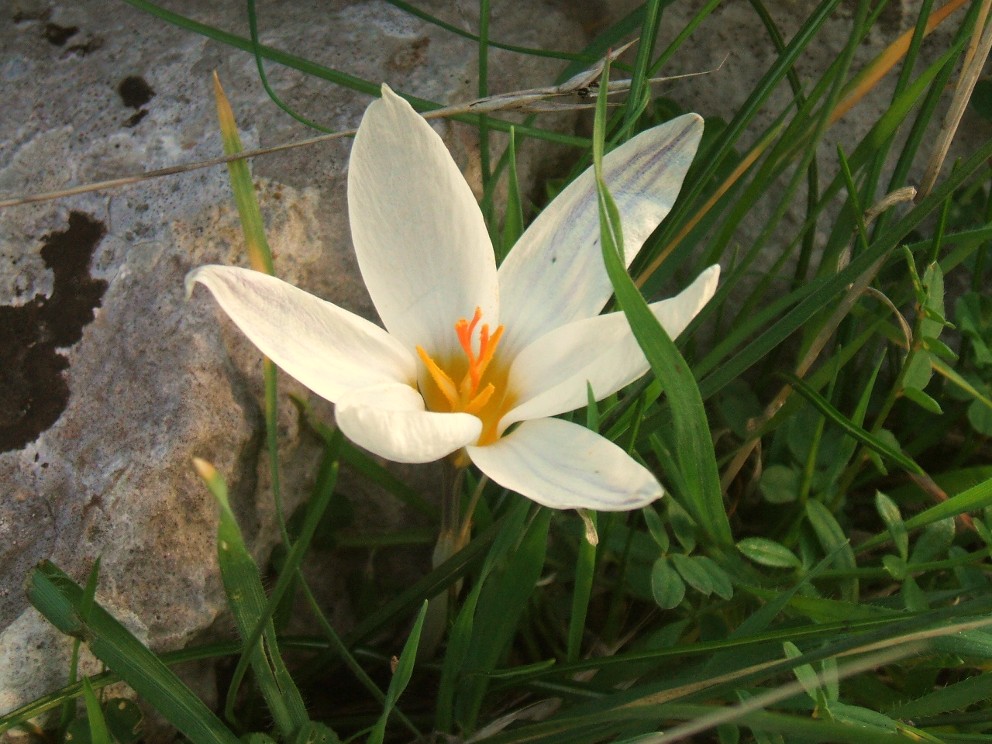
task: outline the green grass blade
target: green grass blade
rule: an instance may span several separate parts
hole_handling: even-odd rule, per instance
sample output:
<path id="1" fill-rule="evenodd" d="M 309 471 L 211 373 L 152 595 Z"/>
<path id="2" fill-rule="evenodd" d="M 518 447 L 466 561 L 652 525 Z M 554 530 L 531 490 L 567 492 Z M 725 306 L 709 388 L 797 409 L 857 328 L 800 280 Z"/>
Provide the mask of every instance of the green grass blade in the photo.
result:
<path id="1" fill-rule="evenodd" d="M 381 715 L 367 740 L 368 744 L 381 744 L 384 740 L 387 721 L 400 696 L 407 686 L 411 678 L 423 625 L 427 612 L 428 603 L 424 602 L 400 656 L 388 688 Z"/>
<path id="2" fill-rule="evenodd" d="M 83 685 L 83 693 L 87 716 L 91 744 L 112 744 L 111 735 L 99 701 L 88 678 L 83 677 L 82 681 Z"/>
<path id="3" fill-rule="evenodd" d="M 597 103 L 594 142 L 594 155 L 599 203 L 602 255 L 620 307 L 624 312 L 657 380 L 665 387 L 673 417 L 672 440 L 677 443 L 676 456 L 681 477 L 689 491 L 683 495 L 685 508 L 692 514 L 701 528 L 721 545 L 729 547 L 732 541 L 731 531 L 724 507 L 714 451 L 700 392 L 685 361 L 674 344 L 653 314 L 628 274 L 620 257 L 623 251 L 623 237 L 618 210 L 603 181 L 602 168 L 606 113 L 606 97 L 600 97 Z M 607 64 L 603 79 L 605 85 L 609 69 Z"/>
<path id="4" fill-rule="evenodd" d="M 593 583 L 596 564 L 597 546 L 580 537 L 576 562 L 575 576 L 567 638 L 567 661 L 575 661 L 579 659 Z M 591 512 L 587 516 L 595 528 L 597 521 L 597 513 Z"/>
<path id="5" fill-rule="evenodd" d="M 226 484 L 214 468 L 202 460 L 194 460 L 198 471 L 219 505 L 218 544 L 218 560 L 226 595 L 240 635 L 245 640 L 250 639 L 255 628 L 265 613 L 266 599 L 259 571 L 244 542 L 241 532 L 228 501 Z M 225 713 L 232 721 L 235 697 L 245 666 L 250 663 L 255 674 L 256 681 L 281 735 L 287 738 L 308 725 L 309 718 L 301 696 L 291 678 L 279 653 L 274 627 L 270 618 L 265 621 L 265 629 L 257 643 L 251 646 L 245 645 L 245 651 L 233 676 L 228 695 Z"/>
<path id="6" fill-rule="evenodd" d="M 44 562 L 32 572 L 28 589 L 28 597 L 33 606 L 61 632 L 84 639 L 92 653 L 115 672 L 165 718 L 195 744 L 238 744 L 239 740 L 179 679 L 164 663 L 97 603 L 90 608 L 88 620 L 84 621 L 81 614 L 84 602 L 84 590 L 51 563 Z"/>

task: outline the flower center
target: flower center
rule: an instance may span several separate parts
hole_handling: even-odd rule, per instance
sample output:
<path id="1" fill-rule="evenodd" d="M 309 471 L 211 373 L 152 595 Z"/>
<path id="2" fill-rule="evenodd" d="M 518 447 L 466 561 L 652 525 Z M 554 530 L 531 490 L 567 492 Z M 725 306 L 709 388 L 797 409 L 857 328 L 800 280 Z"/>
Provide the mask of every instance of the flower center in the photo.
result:
<path id="1" fill-rule="evenodd" d="M 505 394 L 507 371 L 502 365 L 492 363 L 505 327 L 500 325 L 492 333 L 488 324 L 480 324 L 483 312 L 477 307 L 472 319 L 461 318 L 453 325 L 463 354 L 453 359 L 436 361 L 419 345 L 415 348 L 429 375 L 429 380 L 424 380 L 421 387 L 428 409 L 436 411 L 469 413 L 483 420 L 483 431 L 477 444 L 484 445 L 496 440 L 496 429 L 500 417 L 507 411 L 510 402 Z M 478 328 L 478 349 L 472 342 Z"/>

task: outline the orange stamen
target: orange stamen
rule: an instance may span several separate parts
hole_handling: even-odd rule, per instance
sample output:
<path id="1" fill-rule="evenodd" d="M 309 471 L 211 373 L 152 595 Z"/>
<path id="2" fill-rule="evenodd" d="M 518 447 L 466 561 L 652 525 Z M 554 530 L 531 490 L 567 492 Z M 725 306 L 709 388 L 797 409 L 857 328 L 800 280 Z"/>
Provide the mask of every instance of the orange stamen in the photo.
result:
<path id="1" fill-rule="evenodd" d="M 464 318 L 458 320 L 453 326 L 468 363 L 467 368 L 462 378 L 458 383 L 428 355 L 422 347 L 416 346 L 418 355 L 452 411 L 469 413 L 475 415 L 480 414 L 495 394 L 496 388 L 492 381 L 482 386 L 482 381 L 491 362 L 505 328 L 500 324 L 492 334 L 488 324 L 482 324 L 479 333 L 478 353 L 474 350 L 472 338 L 482 318 L 482 309 L 477 307 L 471 320 Z"/>
<path id="2" fill-rule="evenodd" d="M 431 376 L 446 399 L 453 409 L 457 408 L 459 401 L 459 395 L 458 390 L 454 382 L 448 374 L 442 370 L 439 366 L 427 353 L 421 346 L 417 345 L 416 350 Z"/>

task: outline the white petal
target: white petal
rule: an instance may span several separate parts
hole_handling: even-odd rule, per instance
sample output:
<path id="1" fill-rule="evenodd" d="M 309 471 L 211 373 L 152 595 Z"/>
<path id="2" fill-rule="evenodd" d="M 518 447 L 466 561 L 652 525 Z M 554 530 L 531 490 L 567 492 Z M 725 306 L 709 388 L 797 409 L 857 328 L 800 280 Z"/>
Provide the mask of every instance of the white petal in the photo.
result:
<path id="1" fill-rule="evenodd" d="M 583 427 L 557 419 L 540 419 L 523 423 L 511 433 L 488 446 L 471 446 L 466 449 L 473 462 L 494 481 L 545 506 L 558 509 L 586 508 L 604 511 L 623 511 L 641 507 L 664 495 L 662 487 L 649 471 L 631 458 L 620 448 L 599 435 Z"/>
<path id="2" fill-rule="evenodd" d="M 518 403 L 501 419 L 500 430 L 515 422 L 555 415 L 587 405 L 587 382 L 598 400 L 626 386 L 647 372 L 649 366 L 622 311 L 574 322 L 550 332 L 527 347 L 516 357 L 511 368 L 508 386 L 514 393 Z M 676 338 L 716 292 L 720 266 L 714 265 L 703 271 L 691 285 L 676 296 L 650 305 L 652 311 L 670 337 Z"/>
<path id="3" fill-rule="evenodd" d="M 209 289 L 221 307 L 249 339 L 280 368 L 319 395 L 333 402 L 350 390 L 376 384 L 401 382 L 415 385 L 417 377 L 417 362 L 413 352 L 373 323 L 269 275 L 238 267 L 207 265 L 190 272 L 186 278 L 187 293 L 191 292 L 195 283 L 201 283 Z"/>
<path id="4" fill-rule="evenodd" d="M 477 417 L 462 413 L 440 413 L 425 411 L 424 402 L 418 391 L 408 385 L 392 384 L 375 386 L 354 391 L 343 397 L 336 405 L 335 416 L 338 426 L 350 440 L 375 454 L 392 461 L 406 463 L 423 463 L 435 461 L 479 439 L 482 423 Z"/>
<path id="5" fill-rule="evenodd" d="M 507 327 L 504 352 L 516 351 L 557 326 L 598 314 L 613 291 L 601 257 L 599 221 L 594 176 L 590 167 L 549 204 L 518 241 L 500 267 L 501 320 Z M 645 240 L 670 211 L 697 148 L 703 127 L 700 116 L 690 113 L 646 131 L 604 156 L 604 178 L 621 214 L 627 265 L 633 260 Z"/>
<path id="6" fill-rule="evenodd" d="M 383 85 L 382 98 L 369 105 L 353 143 L 348 174 L 348 200 L 352 237 L 361 271 L 373 301 L 387 329 L 413 349 L 419 343 L 434 357 L 458 347 L 453 324 L 462 317 L 470 318 L 478 305 L 493 329 L 498 323 L 498 292 L 493 249 L 477 202 L 439 136 L 409 104 Z"/>

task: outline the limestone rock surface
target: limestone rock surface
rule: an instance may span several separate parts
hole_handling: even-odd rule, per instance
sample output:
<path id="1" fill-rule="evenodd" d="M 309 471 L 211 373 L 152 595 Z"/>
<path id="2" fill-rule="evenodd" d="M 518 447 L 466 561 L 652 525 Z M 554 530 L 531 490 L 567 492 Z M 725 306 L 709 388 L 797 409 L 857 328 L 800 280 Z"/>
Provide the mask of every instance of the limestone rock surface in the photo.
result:
<path id="1" fill-rule="evenodd" d="M 81 582 L 98 555 L 102 561 L 98 598 L 157 650 L 180 647 L 212 623 L 224 607 L 215 560 L 216 509 L 190 466 L 194 455 L 214 462 L 231 486 L 244 530 L 260 559 L 268 554 L 276 535 L 262 436 L 260 358 L 202 292 L 185 300 L 182 277 L 193 267 L 208 262 L 247 264 L 225 167 L 213 167 L 99 192 L 3 209 L 0 221 L 0 712 L 8 711 L 64 683 L 70 646 L 29 607 L 21 585 L 34 563 L 49 558 Z M 298 140 L 314 134 L 271 104 L 259 81 L 252 55 L 166 23 L 119 1 L 12 0 L 0 6 L 0 100 L 0 195 L 9 196 L 50 190 L 205 159 L 222 153 L 209 77 L 217 69 L 231 98 L 247 149 Z M 262 43 L 397 90 L 445 103 L 474 98 L 476 45 L 376 0 L 259 4 Z M 350 309 L 374 317 L 353 257 L 346 218 L 345 177 L 350 142 L 340 140 L 255 160 L 253 168 L 279 276 Z M 272 87 L 291 106 L 332 131 L 356 127 L 370 97 L 267 62 Z M 582 29 L 553 6 L 511 3 L 494 5 L 493 34 L 524 45 L 576 49 L 583 43 Z M 315 475 L 319 446 L 302 431 L 291 405 L 284 402 L 279 423 L 287 499 L 305 492 Z M 494 50 L 490 63 L 492 91 L 549 84 L 562 63 Z M 244 3 L 176 1 L 169 10 L 247 38 Z M 402 518 L 390 500 L 369 493 L 361 518 L 387 528 Z M 475 148 L 470 127 L 436 124 L 468 170 Z M 470 31 L 478 22 L 454 4 L 432 0 L 418 6 Z M 521 153 L 524 183 L 546 162 L 548 149 L 534 146 Z M 308 397 L 308 392 L 283 376 L 280 390 Z M 412 470 L 402 477 L 430 478 Z"/>

